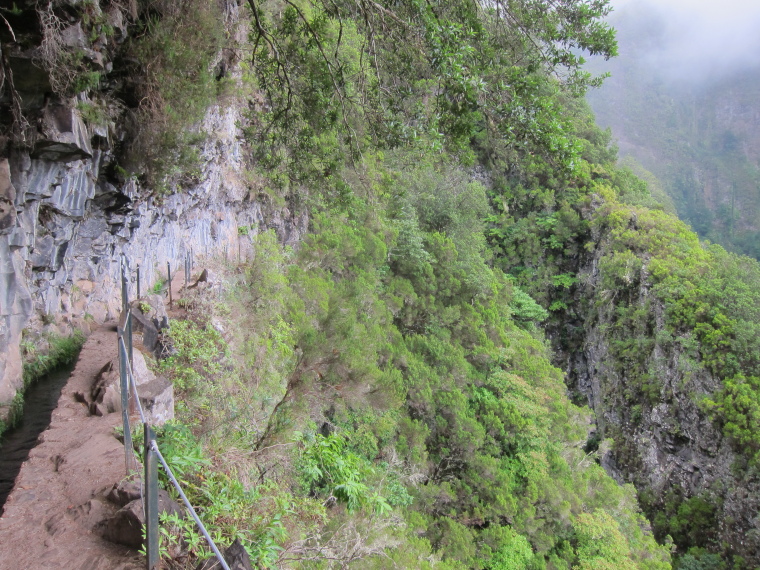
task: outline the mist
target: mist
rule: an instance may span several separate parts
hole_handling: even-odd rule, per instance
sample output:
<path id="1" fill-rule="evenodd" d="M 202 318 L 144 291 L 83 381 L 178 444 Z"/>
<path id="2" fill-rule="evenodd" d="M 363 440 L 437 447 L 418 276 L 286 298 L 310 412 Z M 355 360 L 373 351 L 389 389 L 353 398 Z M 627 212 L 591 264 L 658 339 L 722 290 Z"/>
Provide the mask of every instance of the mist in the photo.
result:
<path id="1" fill-rule="evenodd" d="M 760 69 L 760 2 L 748 0 L 613 0 L 614 9 L 609 18 L 610 23 L 619 29 L 620 55 L 635 55 L 639 64 L 648 67 L 661 79 L 669 83 L 684 83 L 692 86 L 713 82 L 743 71 Z"/>

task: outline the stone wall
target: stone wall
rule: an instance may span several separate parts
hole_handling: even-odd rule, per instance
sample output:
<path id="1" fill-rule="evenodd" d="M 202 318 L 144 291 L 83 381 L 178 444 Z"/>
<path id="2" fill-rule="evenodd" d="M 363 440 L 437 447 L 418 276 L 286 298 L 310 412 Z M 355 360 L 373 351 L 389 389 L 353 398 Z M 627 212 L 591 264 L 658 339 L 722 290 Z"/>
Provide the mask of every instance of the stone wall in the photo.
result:
<path id="1" fill-rule="evenodd" d="M 244 181 L 245 159 L 238 130 L 239 110 L 234 104 L 209 110 L 202 129 L 209 135 L 202 148 L 199 183 L 165 197 L 152 196 L 131 179 L 121 183 L 106 175 L 106 167 L 113 158 L 107 136 L 90 132 L 71 105 L 45 109 L 44 121 L 49 126 L 30 152 L 16 153 L 0 162 L 0 406 L 9 402 L 21 385 L 20 344 L 24 328 L 37 331 L 52 329 L 63 334 L 77 328 L 87 331 L 96 325 L 117 317 L 121 306 L 120 269 L 124 254 L 133 277 L 129 296 L 136 296 L 135 268 L 139 265 L 143 292 L 165 275 L 167 261 L 180 270 L 186 253 L 192 252 L 197 265 L 206 256 L 250 256 L 253 236 L 263 229 L 273 228 L 283 243 L 297 243 L 307 226 L 306 214 L 293 215 L 287 208 L 279 208 L 257 201 Z"/>

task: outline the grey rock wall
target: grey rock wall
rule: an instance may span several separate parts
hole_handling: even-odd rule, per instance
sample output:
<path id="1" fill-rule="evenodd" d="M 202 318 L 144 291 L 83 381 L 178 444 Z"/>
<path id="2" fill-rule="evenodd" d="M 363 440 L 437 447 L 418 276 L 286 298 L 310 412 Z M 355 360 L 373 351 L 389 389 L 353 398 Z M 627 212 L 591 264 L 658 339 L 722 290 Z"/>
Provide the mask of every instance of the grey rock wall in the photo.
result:
<path id="1" fill-rule="evenodd" d="M 21 382 L 22 364 L 20 356 L 21 333 L 33 311 L 32 297 L 27 286 L 26 271 L 27 267 L 22 250 L 24 235 L 19 225 L 20 220 L 15 207 L 17 193 L 12 183 L 9 160 L 0 160 L 0 206 L 2 213 L 0 220 L 0 404 L 11 401 Z"/>
<path id="2" fill-rule="evenodd" d="M 109 151 L 93 150 L 90 140 L 103 134 L 89 132 L 71 105 L 67 109 L 58 105 L 45 111 L 45 124 L 50 125 L 31 153 L 18 153 L 0 162 L 0 413 L 21 386 L 21 362 L 19 350 L 23 330 L 51 328 L 63 334 L 77 328 L 87 331 L 100 323 L 117 318 L 121 307 L 120 276 L 121 261 L 125 259 L 132 277 L 129 294 L 132 299 L 136 294 L 135 269 L 140 266 L 142 292 L 165 276 L 167 261 L 180 270 L 186 253 L 193 252 L 196 268 L 206 256 L 246 257 L 252 253 L 252 236 L 272 227 L 283 242 L 294 244 L 302 237 L 308 222 L 305 214 L 293 215 L 287 208 L 275 209 L 250 198 L 251 191 L 244 181 L 245 158 L 238 131 L 239 112 L 235 105 L 210 109 L 202 127 L 209 137 L 202 147 L 199 183 L 164 197 L 150 196 L 134 179 L 120 184 L 104 175 L 112 156 Z M 248 232 L 238 232 L 243 225 Z"/>
<path id="3" fill-rule="evenodd" d="M 602 467 L 620 483 L 633 483 L 649 505 L 651 515 L 668 512 L 667 502 L 698 497 L 715 506 L 714 523 L 700 538 L 714 544 L 731 545 L 732 552 L 743 556 L 751 568 L 760 564 L 760 482 L 756 469 L 749 469 L 701 404 L 702 396 L 717 392 L 721 382 L 706 370 L 694 367 L 694 355 L 685 353 L 682 344 L 675 342 L 662 342 L 656 337 L 651 351 L 644 355 L 648 372 L 656 381 L 657 391 L 646 396 L 637 391 L 642 381 L 638 373 L 627 368 L 613 351 L 616 305 L 611 299 L 606 303 L 599 303 L 587 313 L 582 325 L 583 341 L 578 351 L 567 355 L 565 365 L 574 389 L 585 397 L 595 413 L 597 434 L 615 439 L 615 447 L 601 458 Z M 664 306 L 650 293 L 645 264 L 637 283 L 626 292 L 618 291 L 618 295 L 629 295 L 628 301 L 653 317 L 652 327 L 657 331 L 665 329 Z M 600 248 L 578 274 L 585 290 L 581 295 L 589 299 L 603 299 L 599 261 L 605 246 L 603 240 Z"/>

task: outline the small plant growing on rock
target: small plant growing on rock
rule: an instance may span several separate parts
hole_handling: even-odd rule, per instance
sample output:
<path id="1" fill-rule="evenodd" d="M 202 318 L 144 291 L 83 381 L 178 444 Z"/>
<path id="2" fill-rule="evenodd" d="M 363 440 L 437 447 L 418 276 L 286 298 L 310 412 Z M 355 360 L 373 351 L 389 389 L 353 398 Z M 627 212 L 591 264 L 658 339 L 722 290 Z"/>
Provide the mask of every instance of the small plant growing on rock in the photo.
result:
<path id="1" fill-rule="evenodd" d="M 171 321 L 169 335 L 177 352 L 162 363 L 162 369 L 171 376 L 177 388 L 181 390 L 193 390 L 205 379 L 221 372 L 222 368 L 221 361 L 227 353 L 227 345 L 218 331 L 209 325 L 203 326 L 197 324 L 192 321 Z"/>

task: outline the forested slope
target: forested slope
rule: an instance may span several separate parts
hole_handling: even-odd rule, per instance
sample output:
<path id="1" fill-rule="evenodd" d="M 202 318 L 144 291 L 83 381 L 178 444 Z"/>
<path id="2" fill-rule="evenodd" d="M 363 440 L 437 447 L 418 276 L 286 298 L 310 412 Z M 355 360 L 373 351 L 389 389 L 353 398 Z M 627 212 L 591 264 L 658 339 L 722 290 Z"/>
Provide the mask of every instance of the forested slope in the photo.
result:
<path id="1" fill-rule="evenodd" d="M 758 563 L 757 495 L 758 281 L 758 263 L 700 243 L 695 234 L 664 209 L 637 177 L 615 165 L 616 153 L 581 99 L 586 89 L 599 83 L 583 71 L 579 51 L 611 56 L 617 52 L 613 32 L 599 20 L 608 12 L 605 1 L 431 2 L 248 2 L 241 21 L 223 21 L 203 2 L 135 4 L 130 39 L 118 52 L 133 73 L 94 97 L 91 113 L 124 105 L 146 136 L 125 145 L 113 170 L 138 182 L 144 191 L 165 195 L 192 184 L 197 122 L 206 104 L 246 104 L 240 130 L 249 154 L 249 198 L 309 213 L 310 234 L 292 250 L 255 226 L 237 229 L 254 240 L 254 261 L 219 264 L 224 293 L 183 299 L 191 318 L 171 325 L 176 354 L 158 364 L 182 397 L 177 423 L 163 428 L 162 447 L 222 544 L 240 538 L 260 567 L 564 569 L 754 568 Z M 205 551 L 186 521 L 166 520 L 166 557 L 191 567 Z M 140 99 L 128 99 L 124 84 L 144 90 Z"/>

